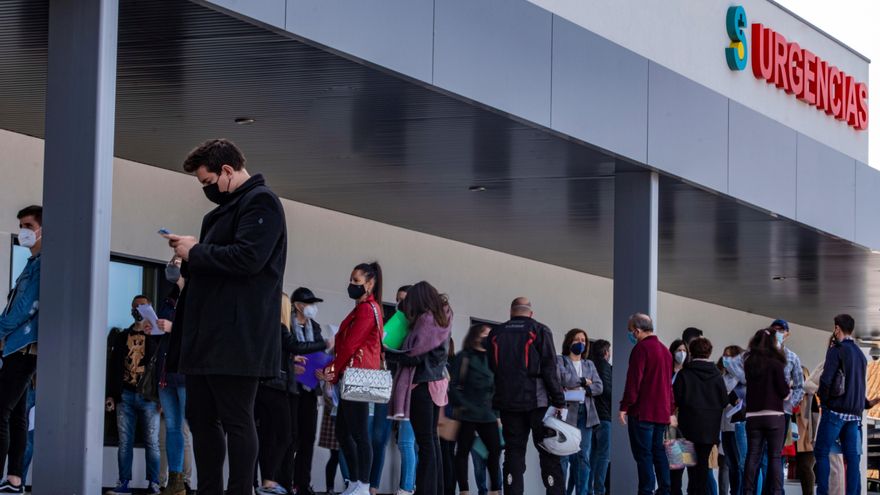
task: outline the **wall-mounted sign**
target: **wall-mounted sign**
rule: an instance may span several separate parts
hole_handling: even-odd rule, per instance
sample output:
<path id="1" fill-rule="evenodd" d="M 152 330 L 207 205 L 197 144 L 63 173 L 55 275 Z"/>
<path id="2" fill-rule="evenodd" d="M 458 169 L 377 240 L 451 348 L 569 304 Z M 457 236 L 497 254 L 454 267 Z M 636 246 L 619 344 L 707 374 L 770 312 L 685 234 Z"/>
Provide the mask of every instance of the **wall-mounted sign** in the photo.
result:
<path id="1" fill-rule="evenodd" d="M 752 24 L 750 30 L 744 7 L 732 6 L 727 10 L 726 27 L 731 43 L 724 51 L 730 70 L 742 71 L 748 66 L 750 56 L 753 76 L 776 86 L 789 94 L 837 119 L 845 122 L 857 130 L 865 130 L 868 126 L 868 87 L 866 83 L 857 81 L 851 76 L 793 41 L 789 41 L 781 34 L 759 23 Z"/>

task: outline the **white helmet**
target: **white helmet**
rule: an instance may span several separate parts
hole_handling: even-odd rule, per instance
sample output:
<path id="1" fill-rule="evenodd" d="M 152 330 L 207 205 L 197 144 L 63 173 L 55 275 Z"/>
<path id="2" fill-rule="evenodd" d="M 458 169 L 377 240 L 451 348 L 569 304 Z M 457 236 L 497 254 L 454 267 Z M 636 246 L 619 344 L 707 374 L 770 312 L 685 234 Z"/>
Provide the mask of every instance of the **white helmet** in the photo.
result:
<path id="1" fill-rule="evenodd" d="M 577 427 L 573 426 L 554 416 L 551 416 L 544 419 L 543 423 L 544 427 L 555 432 L 555 435 L 543 439 L 540 444 L 545 450 L 554 455 L 559 456 L 567 456 L 580 452 L 581 432 Z"/>

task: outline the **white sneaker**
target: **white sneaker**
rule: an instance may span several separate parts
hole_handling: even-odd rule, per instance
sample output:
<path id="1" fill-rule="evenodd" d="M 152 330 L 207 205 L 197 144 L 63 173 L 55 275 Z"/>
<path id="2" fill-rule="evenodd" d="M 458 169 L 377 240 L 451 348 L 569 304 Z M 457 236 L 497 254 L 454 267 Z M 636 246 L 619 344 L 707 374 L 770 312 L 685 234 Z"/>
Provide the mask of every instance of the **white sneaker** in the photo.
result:
<path id="1" fill-rule="evenodd" d="M 354 494 L 361 484 L 359 481 L 350 481 L 347 487 L 340 495 L 350 495 Z"/>
<path id="2" fill-rule="evenodd" d="M 358 483 L 358 487 L 356 489 L 353 493 L 353 495 L 371 495 L 370 491 L 370 487 L 368 483 Z"/>
<path id="3" fill-rule="evenodd" d="M 400 489 L 397 491 L 397 495 L 413 495 L 414 493 L 415 492 L 408 491 L 401 489 Z"/>

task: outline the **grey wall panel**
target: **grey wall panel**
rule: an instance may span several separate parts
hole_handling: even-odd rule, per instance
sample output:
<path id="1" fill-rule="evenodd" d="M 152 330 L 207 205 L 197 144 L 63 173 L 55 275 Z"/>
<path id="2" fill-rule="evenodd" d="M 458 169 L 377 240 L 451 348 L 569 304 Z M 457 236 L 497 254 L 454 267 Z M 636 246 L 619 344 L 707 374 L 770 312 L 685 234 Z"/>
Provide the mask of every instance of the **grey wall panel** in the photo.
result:
<path id="1" fill-rule="evenodd" d="M 855 227 L 855 242 L 876 249 L 880 249 L 880 171 L 860 162 L 856 162 L 856 192 Z"/>
<path id="2" fill-rule="evenodd" d="M 552 128 L 643 163 L 647 157 L 647 108 L 648 60 L 559 17 L 553 18 Z"/>
<path id="3" fill-rule="evenodd" d="M 211 3 L 241 14 L 245 16 L 279 28 L 285 28 L 285 20 L 286 0 L 206 0 L 206 3 Z"/>
<path id="4" fill-rule="evenodd" d="M 543 125 L 550 126 L 550 115 L 552 14 L 524 0 L 437 0 L 435 18 L 434 84 L 440 87 Z"/>
<path id="5" fill-rule="evenodd" d="M 648 150 L 647 163 L 663 171 L 676 175 L 718 191 L 728 192 L 728 98 L 655 63 L 651 63 L 649 71 L 648 110 Z"/>
<path id="6" fill-rule="evenodd" d="M 797 154 L 797 220 L 819 229 L 847 239 L 855 239 L 855 160 L 806 136 L 798 134 Z"/>
<path id="7" fill-rule="evenodd" d="M 380 2 L 355 2 L 343 0 L 288 0 L 286 29 L 293 33 L 426 82 L 431 82 L 432 70 L 431 66 L 433 45 L 433 0 L 384 0 Z"/>
<path id="8" fill-rule="evenodd" d="M 790 218 L 796 218 L 796 146 L 797 136 L 795 131 L 738 103 L 729 101 L 729 194 L 744 201 Z"/>

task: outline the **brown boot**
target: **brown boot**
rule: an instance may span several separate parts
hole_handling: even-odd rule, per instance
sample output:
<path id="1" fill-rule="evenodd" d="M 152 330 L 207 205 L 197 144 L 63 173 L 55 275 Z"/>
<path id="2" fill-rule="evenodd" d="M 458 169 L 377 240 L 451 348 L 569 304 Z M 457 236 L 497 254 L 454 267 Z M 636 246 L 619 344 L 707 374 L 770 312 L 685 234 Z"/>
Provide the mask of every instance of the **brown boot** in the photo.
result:
<path id="1" fill-rule="evenodd" d="M 183 473 L 178 473 L 170 472 L 168 482 L 165 488 L 161 491 L 160 495 L 186 495 L 186 487 Z"/>

